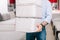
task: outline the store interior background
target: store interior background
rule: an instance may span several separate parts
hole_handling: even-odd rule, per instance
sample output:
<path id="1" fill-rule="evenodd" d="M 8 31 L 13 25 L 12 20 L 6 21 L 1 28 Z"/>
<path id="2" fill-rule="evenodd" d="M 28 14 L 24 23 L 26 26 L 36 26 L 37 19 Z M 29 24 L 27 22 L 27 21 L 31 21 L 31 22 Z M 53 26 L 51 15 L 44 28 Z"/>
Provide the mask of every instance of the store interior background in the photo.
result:
<path id="1" fill-rule="evenodd" d="M 0 40 L 25 40 L 25 35 L 26 37 L 25 33 L 21 32 L 16 32 L 15 30 L 15 26 L 14 28 L 15 24 L 12 26 L 9 25 L 11 24 L 7 25 L 7 24 L 11 22 L 6 23 L 8 22 L 7 21 L 11 20 L 9 19 L 14 19 L 16 16 L 16 0 L 8 0 L 8 5 L 7 3 L 8 9 L 8 13 L 4 13 L 2 16 L 0 12 Z M 50 24 L 46 26 L 47 36 L 47 40 L 60 40 L 60 0 L 48 0 L 51 2 L 52 10 L 52 20 Z M 13 20 L 11 21 L 13 22 Z M 13 24 L 14 23 L 12 23 L 12 24 Z M 5 24 L 6 24 L 6 25 L 5 26 Z"/>

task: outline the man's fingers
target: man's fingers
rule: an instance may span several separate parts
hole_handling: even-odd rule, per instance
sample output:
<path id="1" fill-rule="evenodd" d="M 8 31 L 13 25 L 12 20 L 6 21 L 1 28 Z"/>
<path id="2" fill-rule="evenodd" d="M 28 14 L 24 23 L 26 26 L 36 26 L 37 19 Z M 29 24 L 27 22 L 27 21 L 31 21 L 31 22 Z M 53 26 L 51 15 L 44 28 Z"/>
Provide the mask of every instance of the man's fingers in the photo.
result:
<path id="1" fill-rule="evenodd" d="M 42 28 L 37 28 L 37 32 L 38 32 L 42 31 Z"/>
<path id="2" fill-rule="evenodd" d="M 37 28 L 39 28 L 39 25 L 37 25 Z"/>
<path id="3" fill-rule="evenodd" d="M 37 28 L 41 27 L 39 26 L 41 25 L 37 25 Z"/>
<path id="4" fill-rule="evenodd" d="M 42 26 L 41 25 L 37 25 L 37 32 L 43 31 L 42 30 Z"/>
<path id="5" fill-rule="evenodd" d="M 43 29 L 38 29 L 37 32 L 41 32 L 42 30 Z"/>

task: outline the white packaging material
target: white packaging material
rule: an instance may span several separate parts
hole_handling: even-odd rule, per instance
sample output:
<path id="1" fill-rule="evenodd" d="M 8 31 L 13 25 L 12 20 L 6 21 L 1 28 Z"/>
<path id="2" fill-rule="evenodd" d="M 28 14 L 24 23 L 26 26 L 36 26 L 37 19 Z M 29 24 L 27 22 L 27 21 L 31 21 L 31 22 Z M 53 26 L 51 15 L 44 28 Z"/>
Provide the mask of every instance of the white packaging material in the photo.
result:
<path id="1" fill-rule="evenodd" d="M 1 14 L 8 13 L 8 0 L 0 0 L 0 12 Z"/>
<path id="2" fill-rule="evenodd" d="M 16 5 L 25 4 L 34 4 L 41 5 L 42 1 L 43 0 L 16 0 Z"/>
<path id="3" fill-rule="evenodd" d="M 36 28 L 37 24 L 40 24 L 42 22 L 41 19 L 28 18 L 16 18 L 16 31 L 25 32 L 36 32 L 37 30 L 37 26 Z"/>
<path id="4" fill-rule="evenodd" d="M 42 7 L 35 5 L 29 5 L 27 6 L 16 6 L 16 16 L 21 17 L 40 17 L 41 19 L 42 15 Z"/>

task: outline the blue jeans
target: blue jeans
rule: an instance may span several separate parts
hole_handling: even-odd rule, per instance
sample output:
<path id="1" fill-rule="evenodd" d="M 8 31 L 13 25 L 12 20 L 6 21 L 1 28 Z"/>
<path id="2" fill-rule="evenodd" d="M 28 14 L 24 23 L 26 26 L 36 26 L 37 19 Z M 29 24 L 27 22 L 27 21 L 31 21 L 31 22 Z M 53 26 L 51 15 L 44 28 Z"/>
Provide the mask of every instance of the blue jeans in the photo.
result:
<path id="1" fill-rule="evenodd" d="M 28 33 L 26 33 L 26 40 L 35 40 L 35 38 L 38 40 L 46 40 L 46 31 L 45 27 L 41 29 L 43 30 L 40 32 Z"/>

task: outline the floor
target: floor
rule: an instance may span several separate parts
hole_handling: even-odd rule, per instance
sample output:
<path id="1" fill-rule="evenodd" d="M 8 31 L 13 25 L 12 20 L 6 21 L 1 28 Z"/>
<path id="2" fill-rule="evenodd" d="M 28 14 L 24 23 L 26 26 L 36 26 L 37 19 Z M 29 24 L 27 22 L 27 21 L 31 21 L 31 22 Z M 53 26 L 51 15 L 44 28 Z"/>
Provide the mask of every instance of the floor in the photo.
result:
<path id="1" fill-rule="evenodd" d="M 47 40 L 55 40 L 55 37 L 54 37 L 51 25 L 49 25 L 46 27 L 47 35 Z"/>

